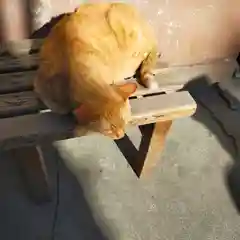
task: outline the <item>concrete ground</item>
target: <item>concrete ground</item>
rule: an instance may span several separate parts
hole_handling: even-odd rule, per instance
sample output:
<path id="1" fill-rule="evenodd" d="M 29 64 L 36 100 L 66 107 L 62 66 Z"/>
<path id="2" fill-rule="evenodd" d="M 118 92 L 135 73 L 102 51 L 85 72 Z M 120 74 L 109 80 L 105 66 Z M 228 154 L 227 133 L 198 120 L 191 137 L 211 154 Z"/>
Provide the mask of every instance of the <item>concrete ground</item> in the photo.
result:
<path id="1" fill-rule="evenodd" d="M 175 121 L 166 142 L 166 146 L 157 167 L 153 171 L 148 178 L 137 179 L 121 153 L 113 141 L 101 136 L 85 137 L 55 143 L 55 149 L 45 146 L 45 156 L 47 160 L 53 197 L 53 201 L 44 205 L 36 205 L 29 199 L 23 182 L 20 176 L 17 163 L 12 160 L 7 153 L 0 153 L 0 239 L 7 240 L 43 240 L 47 239 L 64 240 L 171 240 L 235 240 L 240 239 L 240 220 L 237 206 L 240 201 L 240 194 L 239 190 L 240 182 L 240 171 L 238 165 L 238 130 L 235 123 L 240 122 L 240 108 L 234 111 L 234 119 L 232 113 L 231 106 L 225 103 L 222 98 L 209 100 L 211 92 L 201 99 L 202 93 L 194 92 L 193 94 L 199 102 L 197 114 L 193 117 Z M 129 133 L 137 142 L 139 138 L 136 129 L 132 129 Z M 226 121 L 225 116 L 229 116 Z"/>

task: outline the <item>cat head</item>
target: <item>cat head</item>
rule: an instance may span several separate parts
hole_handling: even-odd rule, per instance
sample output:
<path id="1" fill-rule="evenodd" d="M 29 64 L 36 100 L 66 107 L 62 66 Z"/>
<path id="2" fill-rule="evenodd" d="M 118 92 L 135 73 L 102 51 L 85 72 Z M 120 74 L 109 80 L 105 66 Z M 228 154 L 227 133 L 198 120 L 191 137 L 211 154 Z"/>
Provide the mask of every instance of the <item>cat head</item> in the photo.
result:
<path id="1" fill-rule="evenodd" d="M 101 133 L 106 136 L 110 137 L 114 139 L 119 139 L 125 136 L 125 127 L 131 117 L 131 111 L 129 102 L 128 98 L 136 91 L 137 87 L 136 83 L 127 83 L 122 85 L 112 85 L 112 87 L 118 97 L 110 99 L 104 104 L 98 107 L 100 109 L 95 109 L 91 108 L 85 104 L 83 104 L 79 107 L 75 113 L 78 119 L 82 122 L 89 122 L 91 127 L 96 131 Z"/>

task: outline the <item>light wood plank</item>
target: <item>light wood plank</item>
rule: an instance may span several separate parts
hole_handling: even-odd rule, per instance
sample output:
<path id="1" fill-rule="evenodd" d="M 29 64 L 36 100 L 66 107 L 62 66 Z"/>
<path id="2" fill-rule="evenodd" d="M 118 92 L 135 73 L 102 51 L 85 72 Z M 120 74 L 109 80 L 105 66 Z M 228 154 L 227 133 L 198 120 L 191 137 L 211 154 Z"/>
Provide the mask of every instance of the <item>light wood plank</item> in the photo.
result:
<path id="1" fill-rule="evenodd" d="M 142 134 L 139 150 L 135 147 L 130 139 L 126 134 L 124 138 L 115 141 L 115 142 L 124 156 L 135 173 L 139 178 L 149 173 L 152 168 L 156 166 L 157 162 L 164 147 L 164 143 L 168 132 L 171 126 L 172 122 L 171 120 L 169 121 L 159 122 L 155 124 L 149 124 L 139 127 Z"/>
<path id="2" fill-rule="evenodd" d="M 138 174 L 139 177 L 144 176 L 151 172 L 149 171 L 155 167 L 158 161 L 158 154 L 160 158 L 160 155 L 162 151 L 163 151 L 166 138 L 172 124 L 172 123 L 173 122 L 171 120 L 160 122 L 155 123 L 153 127 L 152 134 L 150 133 L 148 129 L 151 126 L 147 125 L 142 126 L 142 138 L 143 138 L 142 142 L 144 142 L 144 138 L 150 138 L 148 149 L 144 150 L 147 152 L 141 152 L 141 144 L 140 147 L 140 151 L 138 157 L 138 162 L 142 162 L 142 170 Z"/>
<path id="3" fill-rule="evenodd" d="M 180 117 L 193 115 L 197 107 L 196 103 L 191 96 L 187 91 L 182 91 L 184 92 L 179 92 L 168 94 L 159 95 L 148 97 L 137 99 L 131 99 L 130 104 L 131 102 L 132 114 L 132 120 L 129 122 L 134 125 L 141 125 L 154 122 L 160 121 L 164 121 L 174 119 Z"/>

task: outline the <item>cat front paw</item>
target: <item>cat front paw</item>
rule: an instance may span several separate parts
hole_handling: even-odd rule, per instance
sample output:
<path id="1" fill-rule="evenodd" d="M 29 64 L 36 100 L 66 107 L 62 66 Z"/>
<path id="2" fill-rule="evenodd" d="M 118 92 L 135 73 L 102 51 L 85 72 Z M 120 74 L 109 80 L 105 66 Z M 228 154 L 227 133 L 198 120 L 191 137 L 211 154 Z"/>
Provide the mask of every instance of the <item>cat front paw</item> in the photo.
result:
<path id="1" fill-rule="evenodd" d="M 156 89 L 158 88 L 158 84 L 157 83 L 154 79 L 154 74 L 152 73 L 147 73 L 146 75 L 145 73 L 144 80 L 143 78 L 142 82 L 144 86 L 145 87 L 151 89 Z"/>

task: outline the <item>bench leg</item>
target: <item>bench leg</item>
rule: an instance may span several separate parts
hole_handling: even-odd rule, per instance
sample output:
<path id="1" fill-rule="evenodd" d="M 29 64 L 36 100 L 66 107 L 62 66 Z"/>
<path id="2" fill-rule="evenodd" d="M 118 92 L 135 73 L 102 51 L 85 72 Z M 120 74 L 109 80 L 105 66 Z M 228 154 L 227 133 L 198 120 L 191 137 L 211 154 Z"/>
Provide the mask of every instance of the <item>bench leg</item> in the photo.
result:
<path id="1" fill-rule="evenodd" d="M 146 175 L 150 170 L 151 169 L 156 166 L 158 154 L 162 152 L 164 147 L 165 140 L 169 130 L 172 124 L 172 121 L 165 121 L 163 122 L 158 122 L 154 124 L 152 124 L 140 126 L 140 129 L 142 133 L 142 138 L 141 142 L 137 161 L 136 162 L 141 166 L 138 166 L 138 176 Z"/>
<path id="2" fill-rule="evenodd" d="M 24 147 L 17 149 L 13 149 L 12 152 L 19 165 L 25 181 L 29 190 L 30 195 L 36 203 L 42 203 L 51 200 L 50 191 L 49 187 L 47 171 L 44 160 L 43 155 L 39 146 L 34 146 L 36 147 Z"/>
<path id="3" fill-rule="evenodd" d="M 156 165 L 159 153 L 163 150 L 165 139 L 173 121 L 169 121 L 159 122 L 152 124 L 144 125 L 139 127 L 142 134 L 142 137 L 140 145 L 139 150 L 136 149 L 132 142 L 126 134 L 124 138 L 115 141 L 121 151 L 137 176 L 140 177 L 147 174 L 150 170 L 152 168 Z"/>

